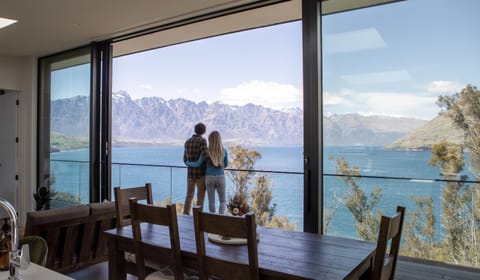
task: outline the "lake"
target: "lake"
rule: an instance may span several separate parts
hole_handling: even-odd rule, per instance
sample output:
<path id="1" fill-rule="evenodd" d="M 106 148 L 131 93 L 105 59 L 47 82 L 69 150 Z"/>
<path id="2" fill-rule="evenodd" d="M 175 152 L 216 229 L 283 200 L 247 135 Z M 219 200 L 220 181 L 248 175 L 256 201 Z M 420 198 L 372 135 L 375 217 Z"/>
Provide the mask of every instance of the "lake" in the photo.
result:
<path id="1" fill-rule="evenodd" d="M 359 178 L 359 185 L 368 193 L 376 187 L 382 188 L 382 199 L 377 207 L 387 214 L 392 214 L 397 205 L 407 206 L 407 210 L 417 209 L 411 197 L 433 197 L 437 218 L 441 213 L 441 190 L 443 183 L 432 180 L 441 178 L 438 168 L 427 165 L 431 155 L 431 151 L 401 151 L 385 150 L 380 147 L 353 146 L 355 147 L 324 147 L 324 202 L 328 212 L 333 209 L 331 222 L 326 230 L 330 234 L 356 238 L 353 226 L 353 217 L 342 203 L 342 199 L 348 188 L 344 182 L 334 175 L 336 171 L 335 158 L 345 158 L 351 166 L 358 166 L 362 176 L 373 176 L 373 178 Z M 169 197 L 175 202 L 183 202 L 186 189 L 186 170 L 183 163 L 183 147 L 159 147 L 115 147 L 112 152 L 112 185 L 125 187 L 140 185 L 151 181 L 154 192 L 154 200 L 162 201 Z M 257 175 L 266 175 L 270 180 L 273 193 L 273 201 L 276 205 L 276 214 L 288 217 L 291 222 L 296 223 L 298 230 L 303 230 L 303 147 L 252 147 L 263 155 L 255 165 L 255 170 L 273 171 L 281 173 L 257 172 Z M 86 161 L 88 157 L 88 150 L 76 150 L 51 154 L 52 164 L 52 174 L 55 179 L 53 187 L 58 191 L 68 192 L 80 196 L 83 203 L 88 201 L 88 163 L 60 162 L 54 160 Z M 234 185 L 227 175 L 227 195 L 232 192 Z M 280 172 L 294 172 L 294 174 L 284 174 Z M 383 177 L 394 177 L 394 179 L 387 179 Z M 154 167 L 144 165 L 160 165 Z M 441 224 L 437 222 L 438 230 Z"/>

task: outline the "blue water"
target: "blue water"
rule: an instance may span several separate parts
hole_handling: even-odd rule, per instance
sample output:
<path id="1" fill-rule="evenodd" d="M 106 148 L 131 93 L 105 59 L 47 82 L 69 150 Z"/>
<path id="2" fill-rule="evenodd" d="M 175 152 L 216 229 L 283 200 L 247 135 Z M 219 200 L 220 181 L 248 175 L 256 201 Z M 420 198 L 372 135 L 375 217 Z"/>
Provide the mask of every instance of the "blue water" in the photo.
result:
<path id="1" fill-rule="evenodd" d="M 348 161 L 350 166 L 359 166 L 361 175 L 371 176 L 404 177 L 408 180 L 400 180 L 369 178 L 363 178 L 358 181 L 368 195 L 375 187 L 381 187 L 383 195 L 377 208 L 388 214 L 392 214 L 397 205 L 405 205 L 409 211 L 417 208 L 411 196 L 433 197 L 437 218 L 441 213 L 440 205 L 442 183 L 425 180 L 441 178 L 438 169 L 427 165 L 431 155 L 431 151 L 399 151 L 385 150 L 379 147 L 365 147 L 325 147 L 324 152 L 324 202 L 328 211 L 335 209 L 332 220 L 326 232 L 330 234 L 356 238 L 353 217 L 341 203 L 341 199 L 348 189 L 347 185 L 337 177 L 327 175 L 336 173 L 335 158 L 343 157 Z M 174 202 L 183 202 L 186 188 L 186 170 L 183 163 L 183 147 L 116 147 L 112 153 L 112 185 L 125 187 L 140 185 L 151 181 L 154 191 L 154 200 L 161 201 L 171 197 Z M 256 170 L 297 172 L 301 174 L 282 174 L 257 172 L 258 175 L 268 175 L 273 191 L 273 203 L 277 204 L 277 215 L 287 216 L 291 222 L 296 224 L 298 230 L 303 230 L 303 147 L 255 147 L 262 155 L 255 165 Z M 88 163 L 52 162 L 52 172 L 55 182 L 53 186 L 56 190 L 68 192 L 80 196 L 83 203 L 88 201 Z M 87 161 L 89 153 L 85 150 L 51 153 L 51 159 L 57 159 Z M 178 166 L 179 168 L 122 165 L 117 163 L 168 165 Z M 232 181 L 227 178 L 227 193 L 231 193 L 234 186 Z M 437 233 L 441 232 L 440 222 L 437 222 Z"/>

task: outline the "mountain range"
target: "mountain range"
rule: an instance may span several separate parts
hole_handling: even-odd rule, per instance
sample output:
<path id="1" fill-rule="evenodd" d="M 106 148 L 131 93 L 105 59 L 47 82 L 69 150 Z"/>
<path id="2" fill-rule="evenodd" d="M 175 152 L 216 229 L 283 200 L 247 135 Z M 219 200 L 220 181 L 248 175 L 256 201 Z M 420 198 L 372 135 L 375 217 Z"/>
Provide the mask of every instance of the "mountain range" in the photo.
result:
<path id="1" fill-rule="evenodd" d="M 193 134 L 193 126 L 200 121 L 206 124 L 208 133 L 213 130 L 219 130 L 226 145 L 297 145 L 303 145 L 303 113 L 302 109 L 276 110 L 259 105 L 249 104 L 241 106 L 229 105 L 217 102 L 209 104 L 205 102 L 198 103 L 181 98 L 168 100 L 158 97 L 147 97 L 133 100 L 127 92 L 119 91 L 112 94 L 112 132 L 114 145 L 139 145 L 143 144 L 182 145 L 185 140 Z M 412 132 L 425 126 L 429 121 L 412 118 L 407 118 L 383 116 L 366 116 L 353 113 L 328 115 L 323 116 L 323 133 L 324 145 L 350 146 L 355 145 L 382 146 L 390 145 Z M 88 134 L 89 120 L 89 97 L 76 96 L 71 98 L 54 100 L 51 105 L 51 130 L 64 136 L 73 138 L 84 137 Z M 407 148 L 400 145 L 391 148 Z"/>

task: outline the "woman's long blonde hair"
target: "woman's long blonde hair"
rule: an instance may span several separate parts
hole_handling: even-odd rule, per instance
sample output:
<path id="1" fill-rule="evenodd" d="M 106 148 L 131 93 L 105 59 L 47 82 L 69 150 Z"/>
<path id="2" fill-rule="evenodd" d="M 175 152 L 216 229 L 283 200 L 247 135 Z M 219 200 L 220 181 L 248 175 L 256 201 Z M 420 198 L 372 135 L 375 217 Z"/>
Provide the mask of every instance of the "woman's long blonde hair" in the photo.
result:
<path id="1" fill-rule="evenodd" d="M 218 131 L 214 130 L 209 134 L 208 139 L 208 149 L 209 153 L 212 163 L 215 167 L 223 168 L 224 166 L 223 160 L 224 158 L 224 148 L 222 142 L 220 133 Z"/>

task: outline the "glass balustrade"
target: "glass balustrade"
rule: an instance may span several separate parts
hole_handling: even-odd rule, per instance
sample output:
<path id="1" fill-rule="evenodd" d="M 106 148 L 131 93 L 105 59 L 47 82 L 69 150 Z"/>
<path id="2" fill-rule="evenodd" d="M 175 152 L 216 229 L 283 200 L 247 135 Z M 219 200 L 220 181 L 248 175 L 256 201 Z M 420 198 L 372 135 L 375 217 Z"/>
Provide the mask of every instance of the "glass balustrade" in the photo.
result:
<path id="1" fill-rule="evenodd" d="M 455 255 L 463 254 L 464 258 L 459 263 L 471 265 L 475 263 L 475 254 L 467 254 L 469 250 L 478 249 L 479 244 L 471 242 L 472 233 L 478 230 L 479 226 L 469 211 L 479 211 L 475 207 L 475 201 L 479 199 L 479 182 L 470 180 L 447 180 L 439 178 L 413 178 L 328 174 L 324 174 L 324 234 L 344 237 L 376 241 L 380 214 L 393 215 L 397 205 L 406 207 L 407 213 L 403 228 L 402 255 L 452 262 Z M 112 163 L 112 185 L 123 187 L 138 186 L 148 182 L 152 183 L 154 202 L 171 201 L 178 204 L 183 204 L 186 187 L 186 166 L 119 163 Z M 287 228 L 286 224 L 294 226 L 288 229 L 303 230 L 303 172 L 251 170 L 252 178 L 248 187 L 250 195 L 255 188 L 255 178 L 266 178 L 266 184 L 272 192 L 272 198 L 268 205 L 271 214 L 278 220 L 284 221 L 269 225 Z M 54 199 L 74 203 L 88 203 L 88 161 L 52 160 L 52 168 L 54 176 L 51 180 Z M 227 201 L 235 189 L 235 183 L 229 176 L 230 172 L 239 170 L 226 169 Z M 216 201 L 218 207 L 218 197 Z"/>

